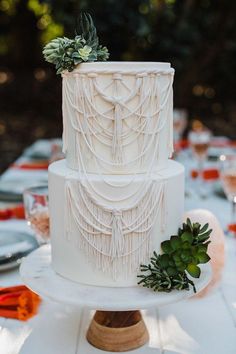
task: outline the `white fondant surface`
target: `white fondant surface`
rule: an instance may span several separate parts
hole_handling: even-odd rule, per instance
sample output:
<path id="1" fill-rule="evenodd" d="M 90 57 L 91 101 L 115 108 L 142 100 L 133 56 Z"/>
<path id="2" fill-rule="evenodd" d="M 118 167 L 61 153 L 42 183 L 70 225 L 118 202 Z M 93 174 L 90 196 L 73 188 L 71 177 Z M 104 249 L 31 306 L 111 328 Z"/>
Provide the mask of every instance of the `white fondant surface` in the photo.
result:
<path id="1" fill-rule="evenodd" d="M 169 63 L 141 62 L 98 62 L 94 63 L 81 63 L 77 69 L 63 75 L 63 124 L 64 128 L 63 139 L 68 168 L 82 171 L 85 166 L 87 173 L 97 173 L 99 169 L 102 174 L 120 174 L 145 173 L 154 157 L 154 171 L 166 168 L 170 151 L 169 144 L 172 125 L 168 122 L 172 121 L 173 101 L 171 76 L 164 73 L 172 70 Z M 118 116 L 122 121 L 122 135 L 127 137 L 122 138 L 124 165 L 111 165 L 114 161 L 112 155 L 112 137 L 114 130 L 115 110 L 118 102 L 119 108 Z M 144 120 L 152 120 L 147 139 L 148 145 L 141 160 L 137 159 L 138 152 L 142 151 L 142 145 L 144 141 L 144 135 L 142 131 Z M 157 121 L 163 122 L 159 136 L 152 140 L 150 135 L 156 128 Z M 94 136 L 87 128 L 87 120 L 96 134 Z M 156 117 L 151 115 L 162 105 L 160 112 Z M 146 74 L 145 78 L 137 78 L 138 74 Z M 79 156 L 79 150 L 84 162 L 83 167 Z M 151 91 L 145 99 L 145 95 L 151 87 Z M 116 74 L 120 75 L 118 80 L 114 79 Z M 151 72 L 160 72 L 152 76 Z M 158 139 L 158 149 L 155 148 Z M 107 129 L 108 137 L 104 133 Z M 98 157 L 96 159 L 94 151 Z M 125 115 L 129 117 L 124 119 Z"/>
<path id="2" fill-rule="evenodd" d="M 52 268 L 59 274 L 74 281 L 90 285 L 118 287 L 134 286 L 137 282 L 137 275 L 138 269 L 129 275 L 123 273 L 115 280 L 109 275 L 94 267 L 94 264 L 86 256 L 82 249 L 78 248 L 78 241 L 81 235 L 73 233 L 68 240 L 65 234 L 65 215 L 67 214 L 64 189 L 67 178 L 79 181 L 85 177 L 77 172 L 66 167 L 65 159 L 51 164 L 49 168 L 49 198 L 51 230 L 52 256 Z M 176 233 L 181 223 L 184 207 L 184 169 L 182 165 L 174 161 L 169 160 L 167 168 L 162 170 L 159 174 L 153 174 L 151 178 L 160 181 L 166 181 L 167 185 L 166 192 L 166 226 L 163 232 L 160 220 L 160 215 L 158 215 L 151 233 L 151 239 L 153 250 L 160 251 L 160 244 L 163 240 L 168 239 L 171 235 Z M 125 188 L 117 188 L 111 187 L 104 183 L 101 177 L 95 174 L 90 174 L 89 177 L 92 181 L 95 187 L 108 196 L 115 198 L 121 195 L 119 193 L 129 194 L 132 189 L 137 189 L 145 180 L 146 176 L 141 174 L 137 175 L 133 181 Z M 118 176 L 112 175 L 106 177 L 108 182 L 122 185 L 130 181 L 131 176 Z M 126 205 L 127 200 L 116 205 L 110 204 L 114 207 L 119 208 Z"/>

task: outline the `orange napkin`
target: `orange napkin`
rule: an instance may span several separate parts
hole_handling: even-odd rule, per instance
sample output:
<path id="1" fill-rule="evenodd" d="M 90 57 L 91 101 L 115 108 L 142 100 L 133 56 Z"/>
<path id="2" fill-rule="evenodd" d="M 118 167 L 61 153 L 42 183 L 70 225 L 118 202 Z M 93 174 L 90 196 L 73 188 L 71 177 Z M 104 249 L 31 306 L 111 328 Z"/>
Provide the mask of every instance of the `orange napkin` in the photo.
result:
<path id="1" fill-rule="evenodd" d="M 229 231 L 235 234 L 236 236 L 236 224 L 234 223 L 232 223 L 228 225 L 228 231 Z"/>
<path id="2" fill-rule="evenodd" d="M 0 209 L 0 221 L 3 220 L 7 220 L 12 218 L 21 219 L 25 219 L 24 205 L 22 204 L 11 207 L 4 209 Z"/>
<path id="3" fill-rule="evenodd" d="M 178 150 L 177 151 L 184 149 L 187 149 L 189 147 L 189 143 L 187 139 L 182 139 L 179 141 L 174 143 L 174 150 Z"/>
<path id="4" fill-rule="evenodd" d="M 49 162 L 47 161 L 42 161 L 40 162 L 33 162 L 17 163 L 13 163 L 11 166 L 11 168 L 27 170 L 47 170 L 49 165 Z"/>
<path id="5" fill-rule="evenodd" d="M 10 287 L 0 288 L 0 316 L 2 317 L 21 320 L 21 321 L 25 321 L 37 314 L 39 305 L 41 301 L 40 297 L 25 286 L 23 284 L 18 286 L 14 286 Z"/>
<path id="6" fill-rule="evenodd" d="M 202 176 L 204 180 L 215 180 L 219 178 L 219 171 L 215 168 L 207 168 L 209 169 L 205 169 L 202 174 L 204 175 Z M 191 177 L 194 179 L 198 177 L 199 173 L 197 170 L 192 170 L 191 173 Z"/>

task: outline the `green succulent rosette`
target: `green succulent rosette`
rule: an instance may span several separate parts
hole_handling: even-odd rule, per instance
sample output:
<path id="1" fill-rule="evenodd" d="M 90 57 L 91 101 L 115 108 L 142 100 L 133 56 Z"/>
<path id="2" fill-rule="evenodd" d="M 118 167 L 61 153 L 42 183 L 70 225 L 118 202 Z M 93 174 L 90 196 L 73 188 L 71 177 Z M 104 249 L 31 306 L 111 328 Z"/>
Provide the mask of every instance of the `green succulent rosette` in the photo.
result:
<path id="1" fill-rule="evenodd" d="M 161 243 L 162 254 L 158 255 L 155 251 L 150 260 L 150 264 L 146 265 L 141 265 L 140 269 L 142 274 L 138 275 L 139 280 L 138 284 L 156 291 L 162 291 L 169 292 L 174 289 L 179 290 L 189 290 L 192 285 L 194 292 L 197 292 L 193 281 L 188 277 L 189 275 L 193 278 L 200 278 L 201 271 L 199 264 L 207 263 L 210 259 L 209 255 L 207 253 L 208 246 L 210 242 L 209 238 L 212 231 L 207 223 L 203 227 L 198 223 L 191 223 L 190 219 L 188 219 L 178 231 L 178 235 L 171 236 L 170 239 Z"/>
<path id="2" fill-rule="evenodd" d="M 79 29 L 81 33 L 76 35 L 74 39 L 70 39 L 66 37 L 62 37 L 56 38 L 51 41 L 44 47 L 43 52 L 44 57 L 46 61 L 55 65 L 57 72 L 57 74 L 61 74 L 63 70 L 73 71 L 75 67 L 79 64 L 83 62 L 106 61 L 109 57 L 109 53 L 107 48 L 99 44 L 99 40 L 97 34 L 97 32 L 92 19 L 90 15 L 86 13 L 80 14 L 79 25 Z"/>

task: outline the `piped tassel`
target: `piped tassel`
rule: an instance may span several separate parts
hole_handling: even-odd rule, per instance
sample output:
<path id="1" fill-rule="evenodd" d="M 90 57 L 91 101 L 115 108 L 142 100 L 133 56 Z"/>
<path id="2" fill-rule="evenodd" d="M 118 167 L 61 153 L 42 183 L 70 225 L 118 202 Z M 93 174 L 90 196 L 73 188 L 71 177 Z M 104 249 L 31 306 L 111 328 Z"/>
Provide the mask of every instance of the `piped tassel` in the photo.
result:
<path id="1" fill-rule="evenodd" d="M 168 102 L 168 112 L 167 117 L 169 125 L 168 134 L 168 143 L 167 147 L 169 152 L 169 158 L 171 158 L 173 154 L 174 150 L 173 139 L 173 89 L 171 88 L 170 96 Z"/>
<path id="2" fill-rule="evenodd" d="M 110 256 L 114 259 L 122 255 L 124 251 L 124 239 L 122 227 L 122 211 L 114 209 L 113 211 L 112 209 L 112 231 L 110 249 Z"/>
<path id="3" fill-rule="evenodd" d="M 62 90 L 63 94 L 62 99 L 62 103 L 63 121 L 63 126 L 62 141 L 63 145 L 62 146 L 62 152 L 65 154 L 67 152 L 68 146 L 68 131 L 67 133 L 68 128 L 68 124 L 65 119 L 66 115 L 66 104 L 68 104 L 66 97 L 65 90 L 66 92 L 65 81 L 66 80 L 63 76 L 62 86 L 63 88 Z"/>
<path id="4" fill-rule="evenodd" d="M 164 187 L 162 191 L 161 204 L 162 205 L 161 212 L 161 229 L 163 233 L 166 229 L 166 221 L 167 217 L 166 213 L 166 209 L 167 201 L 166 203 L 167 191 L 167 183 L 166 180 L 164 183 Z"/>
<path id="5" fill-rule="evenodd" d="M 123 162 L 122 149 L 122 137 L 121 139 L 122 131 L 122 124 L 121 111 L 120 104 L 118 103 L 115 104 L 114 119 L 114 131 L 112 143 L 112 158 L 115 163 L 121 163 Z"/>
<path id="6" fill-rule="evenodd" d="M 70 240 L 72 229 L 71 222 L 71 218 L 70 216 L 72 212 L 71 209 L 71 197 L 69 185 L 69 181 L 67 180 L 65 184 L 65 205 L 66 211 L 65 209 L 64 218 L 64 233 L 66 237 L 66 238 L 69 242 Z"/>

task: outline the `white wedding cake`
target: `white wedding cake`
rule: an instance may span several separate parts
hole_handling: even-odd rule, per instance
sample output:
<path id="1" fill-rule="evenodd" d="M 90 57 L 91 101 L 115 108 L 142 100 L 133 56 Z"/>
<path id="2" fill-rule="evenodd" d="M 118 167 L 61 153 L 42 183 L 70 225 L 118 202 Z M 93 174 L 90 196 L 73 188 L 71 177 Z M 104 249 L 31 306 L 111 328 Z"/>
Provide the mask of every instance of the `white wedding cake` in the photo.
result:
<path id="1" fill-rule="evenodd" d="M 49 193 L 52 258 L 52 267 L 60 275 L 73 281 L 91 285 L 119 287 L 136 285 L 140 265 L 148 262 L 154 250 L 160 253 L 160 243 L 176 233 L 181 224 L 184 204 L 184 169 L 182 165 L 169 159 L 173 151 L 173 91 L 172 87 L 174 72 L 169 63 L 141 62 L 96 62 L 79 64 L 72 72 L 63 71 L 63 147 L 67 159 L 52 163 L 49 168 Z"/>

